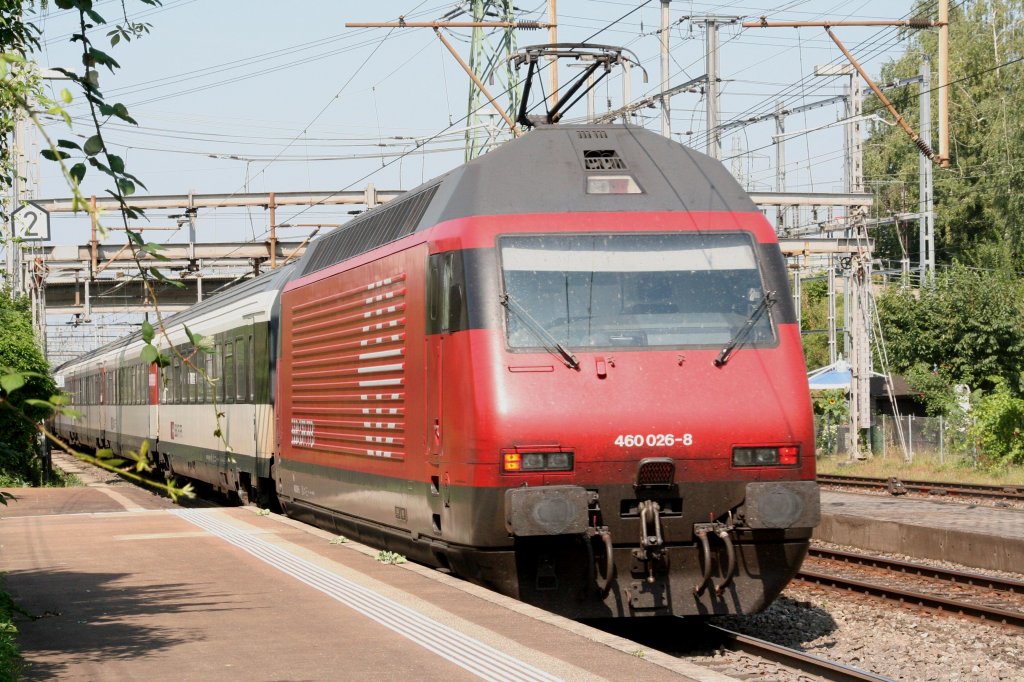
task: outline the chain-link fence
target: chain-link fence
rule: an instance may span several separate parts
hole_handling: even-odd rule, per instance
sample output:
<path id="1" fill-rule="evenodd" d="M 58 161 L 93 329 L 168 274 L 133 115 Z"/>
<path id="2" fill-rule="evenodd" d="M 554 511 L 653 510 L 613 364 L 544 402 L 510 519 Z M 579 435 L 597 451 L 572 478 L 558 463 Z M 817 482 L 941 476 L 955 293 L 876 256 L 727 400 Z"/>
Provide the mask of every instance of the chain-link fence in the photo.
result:
<path id="1" fill-rule="evenodd" d="M 883 457 L 895 457 L 912 460 L 917 456 L 927 456 L 944 464 L 947 457 L 959 459 L 966 457 L 977 458 L 977 446 L 969 434 L 968 424 L 963 420 L 951 421 L 943 417 L 921 417 L 910 415 L 897 418 L 887 415 L 876 415 L 870 433 L 872 454 Z M 815 417 L 816 447 L 818 456 L 847 455 L 849 446 L 849 425 L 845 423 L 835 424 L 822 417 Z"/>

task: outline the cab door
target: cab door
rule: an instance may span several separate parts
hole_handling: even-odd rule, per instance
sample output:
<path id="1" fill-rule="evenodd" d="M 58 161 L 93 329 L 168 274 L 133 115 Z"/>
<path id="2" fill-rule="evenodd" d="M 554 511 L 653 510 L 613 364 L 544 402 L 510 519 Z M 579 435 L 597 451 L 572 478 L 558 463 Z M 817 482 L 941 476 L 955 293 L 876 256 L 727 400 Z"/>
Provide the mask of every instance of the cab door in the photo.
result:
<path id="1" fill-rule="evenodd" d="M 443 439 L 443 396 L 445 341 L 449 333 L 450 305 L 449 292 L 452 282 L 453 253 L 430 255 L 428 267 L 427 328 L 426 398 L 428 425 L 428 441 L 427 445 L 428 461 L 436 466 L 439 462 Z"/>
<path id="2" fill-rule="evenodd" d="M 451 333 L 452 290 L 458 286 L 453 275 L 454 263 L 454 252 L 430 255 L 428 263 L 427 282 L 426 359 L 426 375 L 425 379 L 427 428 L 426 457 L 430 479 L 429 493 L 434 535 L 441 535 L 443 509 L 447 504 L 446 495 L 448 484 L 446 467 L 442 462 L 444 439 L 444 410 L 445 356 L 446 338 Z"/>

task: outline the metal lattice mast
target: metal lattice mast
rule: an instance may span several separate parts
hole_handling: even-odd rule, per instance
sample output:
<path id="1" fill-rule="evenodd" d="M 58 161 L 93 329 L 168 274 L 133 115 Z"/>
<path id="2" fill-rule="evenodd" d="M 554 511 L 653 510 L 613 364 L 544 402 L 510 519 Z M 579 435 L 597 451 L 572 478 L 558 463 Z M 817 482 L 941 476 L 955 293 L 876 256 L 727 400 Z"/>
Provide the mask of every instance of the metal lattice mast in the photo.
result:
<path id="1" fill-rule="evenodd" d="M 508 27 L 495 30 L 479 26 L 473 28 L 470 52 L 469 66 L 482 82 L 487 82 L 493 77 L 499 87 L 490 89 L 498 96 L 504 92 L 507 98 L 509 114 L 514 117 L 519 105 L 520 89 L 514 69 L 507 58 L 516 51 L 515 28 Z M 482 92 L 476 83 L 471 80 L 469 88 L 465 159 L 471 160 L 484 152 L 492 141 L 494 130 L 486 131 L 484 127 Z M 472 21 L 485 22 L 489 17 L 496 17 L 498 21 L 515 22 L 512 0 L 471 0 Z"/>

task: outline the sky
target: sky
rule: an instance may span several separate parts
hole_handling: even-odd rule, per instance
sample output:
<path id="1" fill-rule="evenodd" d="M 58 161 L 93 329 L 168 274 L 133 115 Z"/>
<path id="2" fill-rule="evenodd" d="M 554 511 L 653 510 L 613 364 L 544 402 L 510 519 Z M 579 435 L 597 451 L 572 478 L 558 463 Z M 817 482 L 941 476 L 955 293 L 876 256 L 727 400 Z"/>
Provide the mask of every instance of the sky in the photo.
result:
<path id="1" fill-rule="evenodd" d="M 468 3 L 406 0 L 357 1 L 301 0 L 288 4 L 263 0 L 165 0 L 160 8 L 123 0 L 130 20 L 150 23 L 150 33 L 112 48 L 102 32 L 92 38 L 123 65 L 114 75 L 101 71 L 101 88 L 108 101 L 125 103 L 139 127 L 111 120 L 104 129 L 105 139 L 153 194 L 359 190 L 371 182 L 379 189 L 409 189 L 463 162 L 462 131 L 467 110 L 468 78 L 429 28 L 345 28 L 346 21 L 435 20 Z M 745 29 L 730 24 L 720 28 L 721 122 L 770 113 L 780 99 L 790 108 L 842 94 L 844 79 L 813 76 L 815 66 L 846 62 L 822 28 Z M 912 8 L 909 0 L 752 0 L 717 3 L 673 1 L 670 6 L 671 86 L 704 74 L 705 28 L 687 18 L 708 15 L 807 21 L 905 18 Z M 629 90 L 633 100 L 658 92 L 660 0 L 560 0 L 557 4 L 559 42 L 583 41 L 623 46 L 634 52 L 650 78 L 643 84 L 640 69 L 632 69 Z M 786 139 L 787 189 L 794 191 L 842 191 L 842 128 L 833 124 L 845 115 L 839 104 L 788 117 L 787 131 L 815 130 Z M 775 190 L 774 121 L 768 120 L 723 134 L 723 162 L 750 190 Z M 265 240 L 268 216 L 261 208 L 201 211 L 197 228 L 200 241 Z M 896 28 L 838 28 L 835 31 L 872 75 L 907 48 L 906 36 Z M 34 21 L 44 31 L 38 61 L 45 67 L 80 68 L 80 57 L 68 40 L 78 18 L 51 3 Z M 672 130 L 677 141 L 705 150 L 705 99 L 700 92 L 679 94 L 672 100 Z M 51 217 L 53 243 L 86 243 L 88 219 L 64 214 Z M 344 222 L 349 207 L 278 210 L 278 222 Z M 623 105 L 623 75 L 616 71 L 597 91 L 597 113 Z M 70 193 L 50 162 L 39 165 L 38 198 L 65 197 Z M 69 107 L 75 130 L 56 123 L 48 126 L 55 135 L 88 137 L 86 111 L 79 96 Z M 542 0 L 520 0 L 518 19 L 546 21 L 548 4 Z M 95 9 L 112 23 L 123 18 L 121 0 L 95 0 Z M 450 29 L 445 35 L 468 60 L 470 29 Z M 517 32 L 518 46 L 548 42 L 547 30 Z M 659 112 L 644 109 L 636 122 L 660 131 Z M 104 186 L 94 172 L 85 180 L 84 192 L 102 194 Z M 168 212 L 150 212 L 150 224 L 169 225 Z M 160 241 L 185 241 L 187 233 L 162 232 Z M 578 68 L 562 65 L 558 79 L 564 84 Z M 584 101 L 566 115 L 569 120 L 587 115 Z M 302 240 L 301 229 L 279 235 Z M 485 107 L 485 122 L 496 117 Z M 54 94 L 64 85 L 51 82 Z"/>

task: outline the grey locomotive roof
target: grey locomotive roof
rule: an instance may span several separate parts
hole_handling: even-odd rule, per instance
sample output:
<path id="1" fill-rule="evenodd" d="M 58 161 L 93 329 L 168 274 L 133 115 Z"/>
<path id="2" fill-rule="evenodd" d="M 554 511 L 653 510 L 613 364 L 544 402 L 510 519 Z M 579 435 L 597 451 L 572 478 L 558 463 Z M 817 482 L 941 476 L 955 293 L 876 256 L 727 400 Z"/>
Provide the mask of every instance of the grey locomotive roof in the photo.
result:
<path id="1" fill-rule="evenodd" d="M 640 127 L 621 125 L 593 126 L 554 126 L 541 127 L 357 217 L 343 228 L 312 242 L 298 268 L 301 277 L 446 220 L 476 215 L 578 212 L 670 211 L 757 211 L 756 206 L 719 161 Z M 631 175 L 643 191 L 638 194 L 586 194 L 587 175 Z"/>
<path id="2" fill-rule="evenodd" d="M 251 295 L 270 290 L 281 291 L 293 273 L 295 267 L 294 263 L 260 275 L 253 279 L 236 285 L 220 293 L 211 295 L 199 303 L 185 310 L 167 317 L 163 322 L 168 329 L 201 316 L 211 310 L 229 306 Z M 127 346 L 141 339 L 141 330 L 93 350 L 61 365 L 55 371 L 59 371 L 68 365 L 90 359 Z"/>
<path id="3" fill-rule="evenodd" d="M 539 128 L 451 172 L 445 179 L 435 204 L 423 219 L 426 225 L 471 215 L 577 212 L 671 211 L 757 211 L 756 207 L 738 183 L 719 161 L 643 128 L 625 125 L 603 126 L 556 126 Z M 642 194 L 586 195 L 586 175 L 631 175 L 642 188 Z"/>

